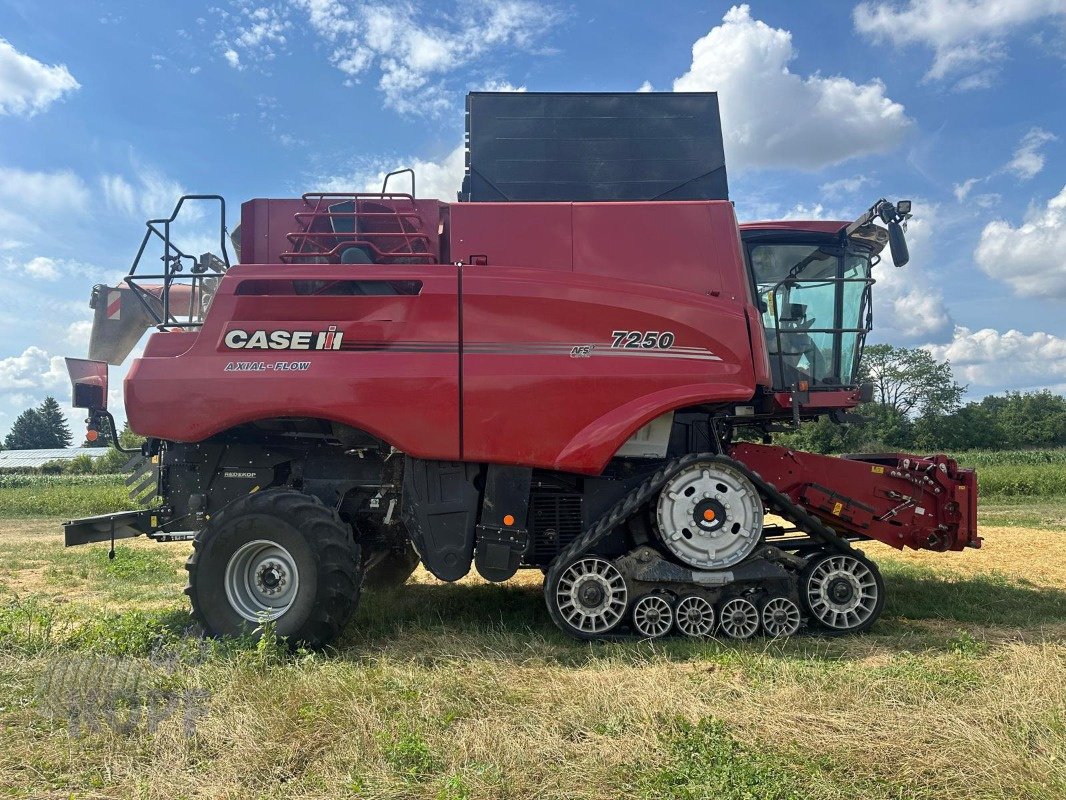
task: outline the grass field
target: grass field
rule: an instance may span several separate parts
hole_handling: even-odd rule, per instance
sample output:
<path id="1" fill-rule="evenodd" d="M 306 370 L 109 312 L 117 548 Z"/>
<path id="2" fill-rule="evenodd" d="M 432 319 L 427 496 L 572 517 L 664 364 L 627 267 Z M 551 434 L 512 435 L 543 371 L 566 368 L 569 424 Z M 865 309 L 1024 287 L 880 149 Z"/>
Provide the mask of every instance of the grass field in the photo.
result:
<path id="1" fill-rule="evenodd" d="M 189 545 L 121 542 L 115 562 L 108 562 L 105 545 L 63 550 L 60 518 L 128 507 L 120 477 L 111 476 L 0 477 L 0 796 L 43 798 L 530 798 L 1062 798 L 1066 788 L 1066 459 L 1050 457 L 968 455 L 981 469 L 983 549 L 959 554 L 898 553 L 876 543 L 865 549 L 883 568 L 888 587 L 888 610 L 870 635 L 730 643 L 678 640 L 581 645 L 562 636 L 551 624 L 541 598 L 539 572 L 498 587 L 472 578 L 447 586 L 420 572 L 402 591 L 364 595 L 359 613 L 333 651 L 292 653 L 269 634 L 260 641 L 205 642 L 190 629 L 182 566 Z M 1040 474 L 1029 484 L 1017 476 L 1030 469 Z"/>

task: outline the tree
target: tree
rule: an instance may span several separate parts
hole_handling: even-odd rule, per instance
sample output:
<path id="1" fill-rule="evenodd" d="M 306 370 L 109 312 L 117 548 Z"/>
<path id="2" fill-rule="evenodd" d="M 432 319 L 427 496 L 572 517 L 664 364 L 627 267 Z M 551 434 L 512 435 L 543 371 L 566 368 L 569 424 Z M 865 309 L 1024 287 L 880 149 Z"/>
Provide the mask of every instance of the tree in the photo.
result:
<path id="1" fill-rule="evenodd" d="M 949 361 L 937 362 L 929 352 L 920 348 L 906 348 L 883 344 L 865 347 L 862 364 L 865 379 L 873 383 L 875 390 L 875 401 L 891 411 L 893 417 L 906 418 L 918 415 L 951 413 L 959 407 L 965 388 L 955 382 Z"/>
<path id="2" fill-rule="evenodd" d="M 9 449 L 56 449 L 68 447 L 71 443 L 73 438 L 64 414 L 54 397 L 49 396 L 36 408 L 27 409 L 19 415 L 5 439 L 5 446 Z"/>
<path id="3" fill-rule="evenodd" d="M 73 437 L 68 425 L 66 417 L 56 399 L 52 396 L 47 396 L 38 408 L 39 413 L 47 428 L 52 434 L 56 443 L 47 446 L 55 448 L 65 448 L 71 445 Z"/>
<path id="4" fill-rule="evenodd" d="M 54 439 L 37 409 L 31 408 L 23 411 L 15 421 L 5 439 L 5 448 L 15 450 L 46 449 L 53 446 Z"/>

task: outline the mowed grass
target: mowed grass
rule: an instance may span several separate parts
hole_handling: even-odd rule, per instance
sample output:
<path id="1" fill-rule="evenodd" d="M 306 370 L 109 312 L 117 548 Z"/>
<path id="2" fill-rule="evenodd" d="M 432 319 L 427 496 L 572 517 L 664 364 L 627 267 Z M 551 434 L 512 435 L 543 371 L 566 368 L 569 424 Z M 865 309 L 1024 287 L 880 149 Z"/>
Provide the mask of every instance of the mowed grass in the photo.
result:
<path id="1" fill-rule="evenodd" d="M 275 640 L 206 642 L 190 630 L 182 567 L 189 545 L 123 541 L 111 563 L 105 545 L 63 550 L 58 519 L 0 520 L 0 791 L 11 797 L 176 798 L 774 798 L 1062 798 L 1066 793 L 1066 533 L 1063 529 L 985 524 L 985 548 L 958 554 L 898 553 L 880 544 L 866 547 L 884 570 L 890 596 L 886 613 L 870 635 L 854 637 L 799 636 L 787 641 L 574 643 L 555 630 L 542 603 L 539 573 L 524 573 L 510 584 L 489 585 L 472 578 L 446 586 L 421 572 L 400 591 L 364 595 L 358 614 L 335 648 L 325 653 L 291 652 Z M 139 670 L 151 691 L 195 699 L 158 724 L 88 725 L 45 714 L 60 675 L 79 687 L 119 670 Z M 1044 503 L 1047 515 L 1066 519 L 1066 501 Z"/>

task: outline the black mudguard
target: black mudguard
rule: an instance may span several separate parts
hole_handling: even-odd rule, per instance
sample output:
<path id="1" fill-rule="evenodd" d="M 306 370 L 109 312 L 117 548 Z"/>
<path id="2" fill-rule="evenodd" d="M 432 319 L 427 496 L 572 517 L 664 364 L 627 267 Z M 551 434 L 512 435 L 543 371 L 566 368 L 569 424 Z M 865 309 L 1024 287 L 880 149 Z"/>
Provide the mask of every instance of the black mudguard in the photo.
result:
<path id="1" fill-rule="evenodd" d="M 457 462 L 430 461 L 406 457 L 403 481 L 402 514 L 412 542 L 427 569 L 440 580 L 455 581 L 469 573 L 473 557 L 479 498 L 479 493 L 473 482 L 479 471 L 478 466 Z"/>

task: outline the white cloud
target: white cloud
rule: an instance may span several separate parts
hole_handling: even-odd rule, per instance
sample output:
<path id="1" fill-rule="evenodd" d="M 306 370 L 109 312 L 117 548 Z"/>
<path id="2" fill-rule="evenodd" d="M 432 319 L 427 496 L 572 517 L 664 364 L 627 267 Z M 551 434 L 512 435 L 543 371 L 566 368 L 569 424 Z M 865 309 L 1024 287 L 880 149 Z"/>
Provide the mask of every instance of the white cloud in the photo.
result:
<path id="1" fill-rule="evenodd" d="M 378 87 L 385 97 L 385 104 L 402 114 L 433 116 L 451 109 L 453 100 L 447 76 L 490 52 L 505 53 L 518 49 L 529 50 L 537 39 L 558 21 L 559 15 L 550 7 L 526 0 L 470 0 L 455 17 L 438 15 L 439 23 L 424 22 L 425 10 L 413 3 L 386 5 L 348 0 L 299 0 L 298 5 L 306 11 L 312 30 L 329 44 L 331 63 L 354 83 L 373 71 L 378 77 Z"/>
<path id="2" fill-rule="evenodd" d="M 992 84 L 997 74 L 995 67 L 989 67 L 1007 56 L 1005 38 L 1019 29 L 1046 18 L 1066 14 L 1066 5 L 1059 0 L 909 0 L 904 4 L 877 2 L 862 2 L 853 10 L 853 20 L 857 30 L 877 41 L 890 43 L 896 46 L 923 45 L 934 50 L 934 59 L 925 76 L 926 80 L 934 81 L 959 76 L 958 89 L 983 88 Z"/>
<path id="3" fill-rule="evenodd" d="M 138 219 L 154 218 L 169 216 L 178 198 L 187 192 L 180 183 L 164 175 L 154 168 L 146 167 L 135 162 L 133 166 L 137 173 L 132 182 L 122 175 L 116 174 L 103 174 L 100 178 L 100 186 L 108 207 Z M 199 216 L 200 210 L 190 204 L 189 213 Z"/>
<path id="4" fill-rule="evenodd" d="M 316 182 L 319 191 L 380 191 L 386 174 L 399 166 L 414 168 L 417 180 L 416 189 L 417 197 L 439 199 L 446 202 L 454 202 L 465 174 L 465 147 L 461 144 L 438 161 L 419 159 L 399 159 L 388 164 L 376 164 L 369 167 L 354 170 L 351 174 L 323 178 Z M 409 185 L 406 178 L 401 176 L 398 183 L 390 182 L 389 191 L 408 191 Z"/>
<path id="5" fill-rule="evenodd" d="M 731 7 L 720 24 L 694 43 L 690 70 L 673 82 L 674 91 L 718 91 L 728 160 L 731 167 L 776 167 L 814 170 L 859 156 L 890 151 L 899 144 L 911 123 L 902 105 L 888 98 L 881 80 L 860 84 L 841 76 L 801 75 L 791 72 L 788 65 L 796 56 L 790 33 L 751 18 L 748 5 Z"/>
<path id="6" fill-rule="evenodd" d="M 1020 386 L 1033 387 L 1045 386 L 1061 382 L 1066 375 L 1066 339 L 1046 332 L 1023 333 L 1014 329 L 1003 333 L 991 328 L 974 331 L 960 326 L 955 328 L 952 340 L 948 343 L 939 345 L 927 345 L 926 349 L 938 360 L 949 359 L 957 380 L 973 387 L 1007 388 Z"/>
<path id="7" fill-rule="evenodd" d="M 983 230 L 974 256 L 981 269 L 992 278 L 1006 281 L 1019 296 L 1040 296 L 1066 300 L 1066 185 L 1060 193 L 1049 200 L 1043 208 L 1030 209 L 1023 223 L 1017 227 L 1005 220 L 995 220 L 987 224 Z"/>
<path id="8" fill-rule="evenodd" d="M 475 89 L 476 91 L 493 92 L 517 92 L 521 93 L 527 91 L 527 87 L 523 85 L 519 86 L 506 81 L 498 80 L 491 80 L 482 84 Z"/>
<path id="9" fill-rule="evenodd" d="M 229 65 L 236 69 L 241 69 L 240 58 L 239 54 L 231 48 L 227 48 L 223 53 L 223 55 Z"/>
<path id="10" fill-rule="evenodd" d="M 58 356 L 50 356 L 47 351 L 35 346 L 30 346 L 20 355 L 0 359 L 0 393 L 7 394 L 15 391 L 48 388 L 62 384 L 67 377 L 63 358 Z"/>
<path id="11" fill-rule="evenodd" d="M 49 66 L 15 49 L 6 39 L 0 38 L 0 114 L 32 116 L 45 109 L 64 95 L 81 87 L 64 65 Z"/>
<path id="12" fill-rule="evenodd" d="M 73 347 L 78 348 L 80 352 L 87 352 L 89 340 L 92 328 L 92 322 L 88 320 L 80 320 L 70 323 L 67 328 L 66 342 Z"/>
<path id="13" fill-rule="evenodd" d="M 982 178 L 970 178 L 959 184 L 955 184 L 952 191 L 959 202 L 963 202 L 970 193 L 974 186 L 983 180 Z"/>
<path id="14" fill-rule="evenodd" d="M 71 171 L 38 172 L 0 166 L 0 231 L 29 235 L 40 231 L 42 227 L 55 214 L 57 201 L 62 203 L 64 217 L 69 219 L 85 212 L 88 208 L 90 193 L 82 180 Z"/>
<path id="15" fill-rule="evenodd" d="M 55 260 L 47 257 L 39 256 L 22 265 L 22 269 L 31 277 L 51 281 L 56 281 L 59 277 L 59 272 Z"/>
<path id="16" fill-rule="evenodd" d="M 650 81 L 645 80 L 637 90 L 637 91 L 642 93 L 653 92 L 654 88 Z"/>
<path id="17" fill-rule="evenodd" d="M 1033 178 L 1043 170 L 1045 163 L 1045 156 L 1041 150 L 1047 144 L 1058 139 L 1055 135 L 1039 127 L 1033 127 L 1022 138 L 1011 160 L 1004 168 L 1024 181 Z"/>
<path id="18" fill-rule="evenodd" d="M 865 185 L 872 181 L 864 175 L 849 177 L 825 183 L 821 185 L 820 190 L 825 194 L 829 194 L 834 195 L 844 193 L 848 194 L 856 192 Z"/>
<path id="19" fill-rule="evenodd" d="M 882 261 L 874 267 L 873 276 L 877 282 L 873 288 L 875 331 L 879 339 L 892 341 L 907 340 L 926 340 L 944 335 L 954 324 L 940 289 L 936 287 L 932 276 L 937 264 L 934 254 L 934 233 L 937 229 L 940 210 L 936 204 L 916 199 L 914 203 L 915 215 L 909 222 L 906 236 L 911 260 L 904 268 L 896 268 L 887 249 L 882 253 Z"/>

